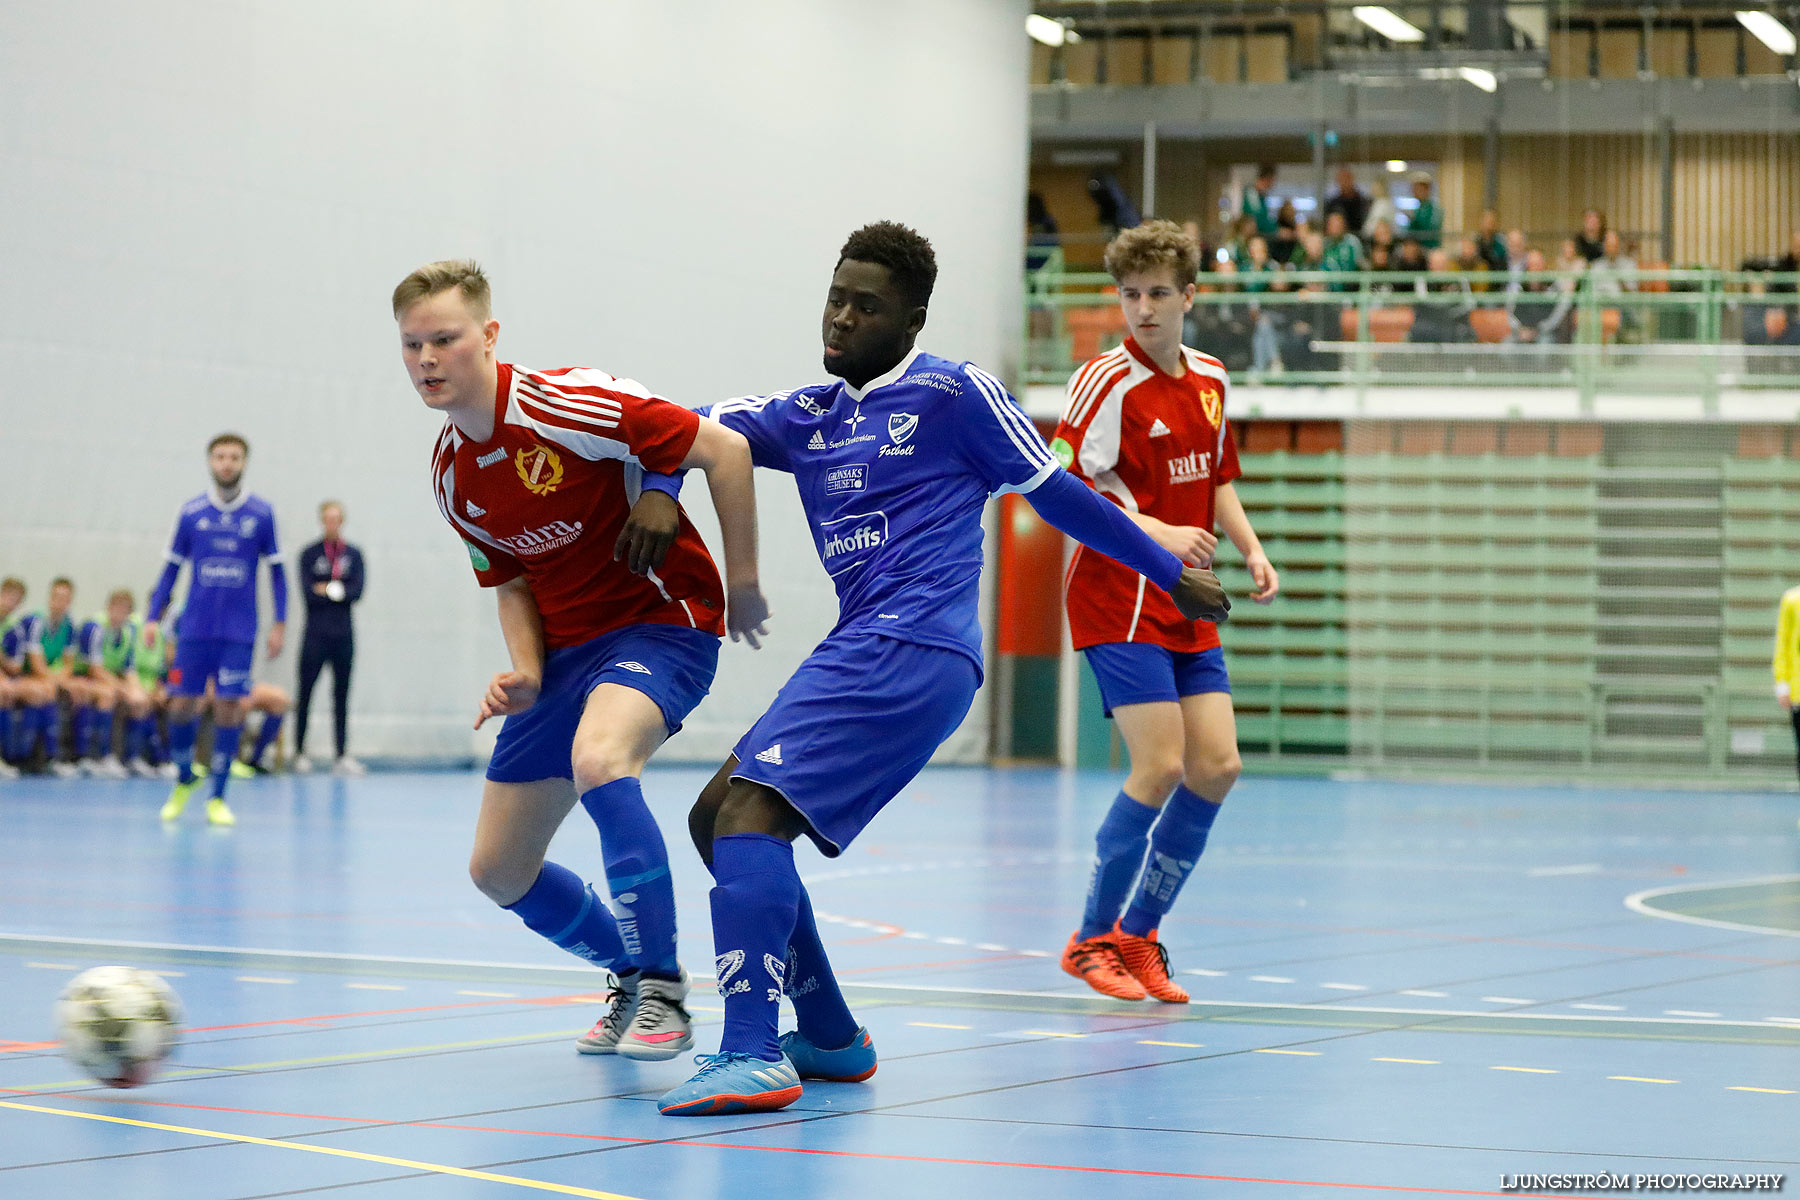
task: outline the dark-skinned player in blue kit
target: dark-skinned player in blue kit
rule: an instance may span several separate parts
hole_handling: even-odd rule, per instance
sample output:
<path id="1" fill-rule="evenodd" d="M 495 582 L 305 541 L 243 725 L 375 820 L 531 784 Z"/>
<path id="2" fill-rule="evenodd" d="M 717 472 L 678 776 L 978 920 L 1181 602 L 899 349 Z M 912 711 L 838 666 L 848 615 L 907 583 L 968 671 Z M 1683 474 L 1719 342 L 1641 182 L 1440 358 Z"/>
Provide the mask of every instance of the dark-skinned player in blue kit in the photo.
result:
<path id="1" fill-rule="evenodd" d="M 984 508 L 993 494 L 1020 491 L 1049 523 L 1151 578 L 1189 618 L 1224 619 L 1230 604 L 1212 572 L 1188 567 L 1058 464 L 1005 387 L 985 371 L 917 350 L 937 269 L 929 241 L 904 226 L 884 221 L 858 230 L 845 242 L 829 286 L 823 319 L 824 367 L 834 381 L 715 405 L 709 417 L 745 435 L 757 465 L 793 473 L 819 556 L 838 593 L 841 616 L 703 791 L 690 814 L 690 831 L 717 884 L 711 894 L 718 985 L 725 1009 L 721 1051 L 658 1105 L 669 1116 L 781 1109 L 800 1098 L 803 1078 L 855 1082 L 875 1073 L 873 1039 L 850 1013 L 826 960 L 809 899 L 796 870 L 792 842 L 804 834 L 827 856 L 837 856 L 916 775 L 965 717 L 982 677 L 978 601 Z M 778 1036 L 779 1001 L 785 990 L 795 1006 L 798 1030 Z"/>

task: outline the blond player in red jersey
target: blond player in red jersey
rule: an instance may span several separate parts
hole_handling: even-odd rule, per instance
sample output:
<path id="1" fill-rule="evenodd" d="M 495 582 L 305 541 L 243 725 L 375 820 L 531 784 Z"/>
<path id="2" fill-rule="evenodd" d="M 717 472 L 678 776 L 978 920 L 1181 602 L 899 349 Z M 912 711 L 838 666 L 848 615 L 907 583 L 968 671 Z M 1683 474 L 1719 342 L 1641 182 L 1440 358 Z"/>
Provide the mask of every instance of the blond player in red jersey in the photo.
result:
<path id="1" fill-rule="evenodd" d="M 446 416 L 434 456 L 432 483 L 441 514 L 464 541 L 479 583 L 497 590 L 500 624 L 513 666 L 493 677 L 479 706 L 476 727 L 495 715 L 506 717 L 488 769 L 469 871 L 478 889 L 552 943 L 616 974 L 609 1010 L 577 1044 L 581 1052 L 666 1060 L 692 1044 L 687 975 L 677 960 L 674 898 L 665 844 L 642 795 L 639 777 L 651 754 L 674 733 L 711 686 L 722 633 L 755 641 L 769 612 L 757 582 L 755 506 L 749 445 L 742 435 L 648 392 L 639 384 L 588 368 L 537 370 L 498 361 L 488 281 L 472 261 L 444 261 L 422 267 L 398 284 L 391 301 L 411 382 L 427 407 Z M 631 517 L 644 469 L 667 473 L 692 466 L 706 471 L 722 528 L 730 602 L 703 541 L 678 507 L 660 528 Z M 576 873 L 546 859 L 547 846 L 578 798 L 600 830 L 606 875 L 617 916 Z"/>
<path id="2" fill-rule="evenodd" d="M 1141 575 L 1089 549 L 1078 547 L 1066 579 L 1067 607 L 1074 648 L 1084 651 L 1130 755 L 1130 772 L 1096 836 L 1097 854 L 1083 918 L 1061 957 L 1064 970 L 1114 998 L 1187 1002 L 1189 994 L 1169 979 L 1168 957 L 1156 932 L 1204 847 L 1209 828 L 1241 769 L 1228 681 L 1216 625 L 1183 619 L 1163 593 L 1143 586 Z M 1104 264 L 1117 282 L 1129 335 L 1123 346 L 1093 359 L 1074 374 L 1052 449 L 1067 468 L 1117 503 L 1157 542 L 1192 566 L 1211 566 L 1221 527 L 1242 554 L 1255 584 L 1254 601 L 1269 603 L 1280 585 L 1231 483 L 1241 472 L 1224 411 L 1229 377 L 1219 361 L 1180 343 L 1184 314 L 1192 307 L 1200 253 L 1196 240 L 1170 221 L 1154 221 L 1124 232 L 1107 247 Z"/>

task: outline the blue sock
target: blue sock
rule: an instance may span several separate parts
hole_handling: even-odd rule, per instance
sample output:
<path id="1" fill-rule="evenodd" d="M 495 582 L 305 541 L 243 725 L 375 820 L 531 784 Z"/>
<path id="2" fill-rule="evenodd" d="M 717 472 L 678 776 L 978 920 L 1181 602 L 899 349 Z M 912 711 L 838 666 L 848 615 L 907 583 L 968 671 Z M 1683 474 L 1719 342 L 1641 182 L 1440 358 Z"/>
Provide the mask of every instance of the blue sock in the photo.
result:
<path id="1" fill-rule="evenodd" d="M 576 874 L 554 862 L 546 861 L 531 888 L 518 901 L 503 907 L 519 916 L 526 926 L 559 947 L 599 967 L 610 970 L 623 963 L 624 951 L 614 919 L 606 906 Z"/>
<path id="2" fill-rule="evenodd" d="M 242 726 L 219 726 L 215 725 L 211 762 L 211 798 L 222 800 L 229 780 L 231 767 L 236 758 L 242 733 Z"/>
<path id="3" fill-rule="evenodd" d="M 169 726 L 169 754 L 178 771 L 178 783 L 183 784 L 191 783 L 195 778 L 192 765 L 199 722 L 197 716 L 184 720 L 171 719 Z"/>
<path id="4" fill-rule="evenodd" d="M 1156 821 L 1158 809 L 1143 804 L 1121 791 L 1115 798 L 1096 835 L 1096 853 L 1079 936 L 1083 940 L 1105 934 L 1118 922 L 1144 862 L 1151 826 Z"/>
<path id="5" fill-rule="evenodd" d="M 83 737 L 79 744 L 81 753 L 91 759 L 101 759 L 110 755 L 113 712 L 84 707 L 77 714 L 78 721 L 83 721 Z"/>
<path id="6" fill-rule="evenodd" d="M 799 891 L 795 927 L 789 941 L 784 988 L 795 1009 L 798 1029 L 813 1045 L 826 1050 L 846 1048 L 856 1035 L 858 1024 L 852 1015 L 832 973 L 817 927 L 809 895 L 802 884 Z"/>
<path id="7" fill-rule="evenodd" d="M 785 953 L 795 926 L 801 887 L 790 844 L 779 838 L 762 834 L 734 834 L 714 839 L 713 871 L 718 883 L 710 892 L 719 994 L 725 1006 L 721 1053 L 745 1053 L 771 1063 L 782 1059 L 777 1037 L 782 983 L 786 974 Z"/>
<path id="8" fill-rule="evenodd" d="M 1142 881 L 1120 924 L 1124 932 L 1143 938 L 1156 929 L 1162 917 L 1170 910 L 1182 886 L 1203 851 L 1211 828 L 1221 806 L 1207 801 L 1182 784 L 1168 801 L 1151 835 Z"/>
<path id="9" fill-rule="evenodd" d="M 14 733 L 13 708 L 9 705 L 0 706 L 0 759 L 9 759 L 14 757 L 15 748 L 13 743 Z"/>
<path id="10" fill-rule="evenodd" d="M 265 714 L 250 760 L 252 764 L 261 765 L 264 756 L 279 735 L 283 722 L 283 716 L 276 714 Z"/>
<path id="11" fill-rule="evenodd" d="M 127 761 L 135 761 L 141 758 L 148 760 L 150 753 L 150 740 L 154 725 L 154 717 L 131 718 L 127 726 Z"/>
<path id="12" fill-rule="evenodd" d="M 648 976 L 675 980 L 681 976 L 676 947 L 676 913 L 666 845 L 644 800 L 638 778 L 624 777 L 592 789 L 581 795 L 581 803 L 600 830 L 606 874 L 619 934 L 629 960 Z"/>
<path id="13" fill-rule="evenodd" d="M 35 709 L 40 736 L 45 750 L 47 762 L 55 762 L 60 758 L 61 746 L 60 713 L 57 704 L 40 705 Z"/>

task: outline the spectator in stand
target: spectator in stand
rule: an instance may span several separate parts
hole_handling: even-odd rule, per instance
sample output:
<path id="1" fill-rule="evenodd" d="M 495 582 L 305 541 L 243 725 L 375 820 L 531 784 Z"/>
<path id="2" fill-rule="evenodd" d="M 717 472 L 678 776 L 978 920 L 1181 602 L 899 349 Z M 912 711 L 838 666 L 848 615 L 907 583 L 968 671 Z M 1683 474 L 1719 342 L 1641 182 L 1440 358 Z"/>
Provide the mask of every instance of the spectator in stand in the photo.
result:
<path id="1" fill-rule="evenodd" d="M 1479 219 L 1476 240 L 1478 252 L 1487 264 L 1489 270 L 1497 272 L 1506 270 L 1509 261 L 1506 240 L 1499 227 L 1498 214 L 1492 209 L 1484 210 Z"/>
<path id="2" fill-rule="evenodd" d="M 1375 220 L 1367 241 L 1367 249 L 1372 261 L 1377 248 L 1385 248 L 1391 261 L 1396 241 L 1392 223 L 1386 220 Z"/>
<path id="3" fill-rule="evenodd" d="M 1460 279 L 1415 280 L 1414 321 L 1407 340 L 1414 342 L 1466 342 L 1474 339 L 1467 317 L 1475 305 L 1468 283 Z M 1440 247 L 1427 253 L 1427 269 L 1435 274 L 1456 271 L 1447 250 Z"/>
<path id="4" fill-rule="evenodd" d="M 1274 203 L 1273 190 L 1277 172 L 1274 164 L 1265 163 L 1260 165 L 1254 182 L 1244 189 L 1241 202 L 1240 214 L 1253 220 L 1255 232 L 1266 237 L 1275 234 L 1279 223 L 1278 212 Z"/>
<path id="5" fill-rule="evenodd" d="M 1233 224 L 1230 241 L 1225 248 L 1229 253 L 1229 261 L 1235 266 L 1240 268 L 1248 259 L 1248 242 L 1259 234 L 1254 219 L 1248 216 L 1240 216 Z M 1203 262 L 1203 271 L 1207 269 Z"/>
<path id="6" fill-rule="evenodd" d="M 1244 371 L 1249 369 L 1253 360 L 1252 340 L 1253 330 L 1252 320 L 1243 307 L 1227 302 L 1214 303 L 1197 300 L 1184 316 L 1182 342 L 1220 360 L 1229 370 Z M 1210 263 L 1203 256 L 1198 295 L 1235 292 L 1236 265 L 1231 258 L 1218 259 Z"/>
<path id="7" fill-rule="evenodd" d="M 1480 253 L 1479 246 L 1475 238 L 1465 236 L 1458 240 L 1456 257 L 1451 264 L 1450 269 L 1474 276 L 1464 284 L 1475 292 L 1487 291 L 1491 283 L 1485 278 L 1490 266 Z"/>
<path id="8" fill-rule="evenodd" d="M 1575 248 L 1585 262 L 1590 263 L 1605 255 L 1604 238 L 1608 230 L 1604 214 L 1598 209 L 1590 208 L 1584 211 L 1581 230 L 1574 239 Z"/>
<path id="9" fill-rule="evenodd" d="M 1372 272 L 1388 272 L 1393 270 L 1393 263 L 1391 247 L 1385 244 L 1376 244 L 1370 247 L 1368 255 L 1368 270 Z M 1390 292 L 1393 285 L 1385 283 L 1376 283 L 1372 285 L 1374 290 L 1382 292 Z"/>
<path id="10" fill-rule="evenodd" d="M 1615 297 L 1629 291 L 1635 291 L 1638 263 L 1624 251 L 1618 231 L 1608 229 L 1603 237 L 1602 255 L 1592 261 L 1589 271 L 1592 286 L 1597 295 Z"/>
<path id="11" fill-rule="evenodd" d="M 1509 298 L 1506 305 L 1512 340 L 1524 343 L 1548 344 L 1566 341 L 1564 327 L 1572 304 L 1574 292 L 1560 281 L 1546 280 L 1520 280 L 1509 286 Z M 1548 267 L 1541 251 L 1529 250 L 1520 255 L 1518 274 L 1544 272 Z"/>
<path id="12" fill-rule="evenodd" d="M 1505 234 L 1505 269 L 1509 275 L 1508 290 L 1516 290 L 1517 277 L 1526 269 L 1525 261 L 1529 252 L 1529 248 L 1525 235 L 1522 230 L 1515 228 Z"/>
<path id="13" fill-rule="evenodd" d="M 1401 272 L 1415 272 L 1427 270 L 1426 254 L 1419 242 L 1409 236 L 1400 243 L 1393 260 L 1392 269 Z"/>
<path id="14" fill-rule="evenodd" d="M 1273 314 L 1259 303 L 1253 303 L 1249 309 L 1253 328 L 1251 343 L 1252 371 L 1260 373 L 1273 369 L 1278 360 L 1278 337 Z M 1259 235 L 1250 239 L 1247 259 L 1240 269 L 1241 290 L 1252 295 L 1269 291 L 1276 281 L 1280 269 L 1270 256 L 1267 240 Z"/>
<path id="15" fill-rule="evenodd" d="M 1318 269 L 1337 272 L 1357 272 L 1364 269 L 1365 261 L 1360 240 L 1350 230 L 1344 213 L 1341 209 L 1329 211 L 1326 222 L 1326 233 Z M 1334 291 L 1351 291 L 1354 285 L 1333 283 L 1330 289 Z"/>
<path id="16" fill-rule="evenodd" d="M 1584 274 L 1589 261 L 1580 251 L 1578 239 L 1568 238 L 1561 243 L 1557 261 L 1554 267 L 1556 271 L 1571 274 Z"/>
<path id="17" fill-rule="evenodd" d="M 1277 212 L 1277 229 L 1269 244 L 1271 258 L 1278 264 L 1284 266 L 1289 265 L 1300 245 L 1299 221 L 1293 203 L 1284 201 Z"/>
<path id="18" fill-rule="evenodd" d="M 1430 174 L 1421 171 L 1413 173 L 1409 178 L 1411 190 L 1417 204 L 1408 226 L 1409 235 L 1427 250 L 1435 248 L 1441 244 L 1443 226 L 1443 213 L 1441 207 L 1432 195 L 1433 183 Z"/>
<path id="19" fill-rule="evenodd" d="M 1780 258 L 1775 260 L 1774 271 L 1791 275 L 1800 271 L 1800 230 L 1796 230 L 1791 237 L 1788 251 Z M 1779 293 L 1789 293 L 1800 292 L 1800 284 L 1789 281 L 1775 284 L 1768 290 Z M 1790 313 L 1790 324 L 1800 323 L 1800 306 L 1796 306 Z"/>
<path id="20" fill-rule="evenodd" d="M 1369 197 L 1358 187 L 1354 171 L 1347 167 L 1341 167 L 1337 173 L 1337 192 L 1326 202 L 1325 209 L 1327 221 L 1332 213 L 1340 214 L 1344 219 L 1346 231 L 1361 231 L 1367 220 L 1371 203 Z"/>

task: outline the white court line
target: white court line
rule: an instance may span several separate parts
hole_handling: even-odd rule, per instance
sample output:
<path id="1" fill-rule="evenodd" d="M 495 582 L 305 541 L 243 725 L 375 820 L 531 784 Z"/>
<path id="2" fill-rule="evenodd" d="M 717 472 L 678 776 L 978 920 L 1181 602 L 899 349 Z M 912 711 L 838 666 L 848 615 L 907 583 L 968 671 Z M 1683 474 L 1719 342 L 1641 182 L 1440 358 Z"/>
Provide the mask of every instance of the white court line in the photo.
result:
<path id="1" fill-rule="evenodd" d="M 1500 1004 L 1534 1004 L 1539 1003 L 1533 999 L 1497 996 L 1484 996 L 1479 998 L 1484 1002 Z"/>
<path id="2" fill-rule="evenodd" d="M 1616 1012 L 1625 1011 L 1625 1006 L 1617 1005 L 1590 1003 L 1571 1003 L 1570 1008 L 1593 1011 Z"/>
<path id="3" fill-rule="evenodd" d="M 1682 1025 L 1767 1029 L 1772 1022 L 1788 1027 L 1800 1024 L 1800 1017 L 1772 1017 L 1759 1020 L 1726 1020 L 1610 1015 L 1602 1016 L 1565 1013 L 1406 1008 L 1328 1003 L 1277 1002 L 1195 999 L 1187 1007 L 1191 1011 L 1207 1008 L 1314 1012 L 1324 1015 L 1360 1013 L 1422 1017 L 1468 1017 L 1499 1021 Z M 1099 998 L 1090 993 L 1065 995 L 1052 992 L 854 981 L 844 985 L 862 991 L 1004 997 L 1034 1000 Z"/>
<path id="4" fill-rule="evenodd" d="M 1675 913 L 1651 907 L 1645 902 L 1656 897 L 1673 893 L 1694 892 L 1756 886 L 1774 883 L 1800 883 L 1800 875 L 1778 875 L 1705 884 L 1680 885 L 1643 890 L 1625 897 L 1624 904 L 1628 909 L 1642 915 L 1708 927 L 1792 937 L 1800 937 L 1800 929 L 1784 929 L 1761 925 L 1754 925 Z"/>
<path id="5" fill-rule="evenodd" d="M 1250 977 L 1251 981 L 1267 983 L 1290 984 L 1295 982 L 1293 978 L 1265 975 L 1256 975 Z"/>
<path id="6" fill-rule="evenodd" d="M 1449 993 L 1441 991 L 1416 989 L 1403 990 L 1398 994 L 1410 996 L 1432 998 L 1447 998 Z"/>
<path id="7" fill-rule="evenodd" d="M 1561 866 L 1549 866 L 1532 868 L 1527 871 L 1529 877 L 1546 877 L 1597 874 L 1603 870 L 1602 864 L 1594 863 L 1586 863 Z"/>
<path id="8" fill-rule="evenodd" d="M 1327 982 L 1320 985 L 1322 988 L 1329 989 L 1351 991 L 1365 991 L 1369 990 L 1367 986 L 1359 984 L 1335 982 Z"/>
<path id="9" fill-rule="evenodd" d="M 1717 1018 L 1721 1016 L 1721 1012 L 1670 1009 L 1664 1011 L 1664 1015 L 1678 1017 Z"/>
<path id="10" fill-rule="evenodd" d="M 291 985 L 297 981 L 291 978 L 246 975 L 235 977 L 236 982 L 262 984 Z"/>
<path id="11" fill-rule="evenodd" d="M 1226 971 L 1200 968 L 1189 968 L 1183 970 L 1182 973 L 1192 975 L 1206 977 L 1222 977 L 1226 976 L 1230 973 Z"/>

